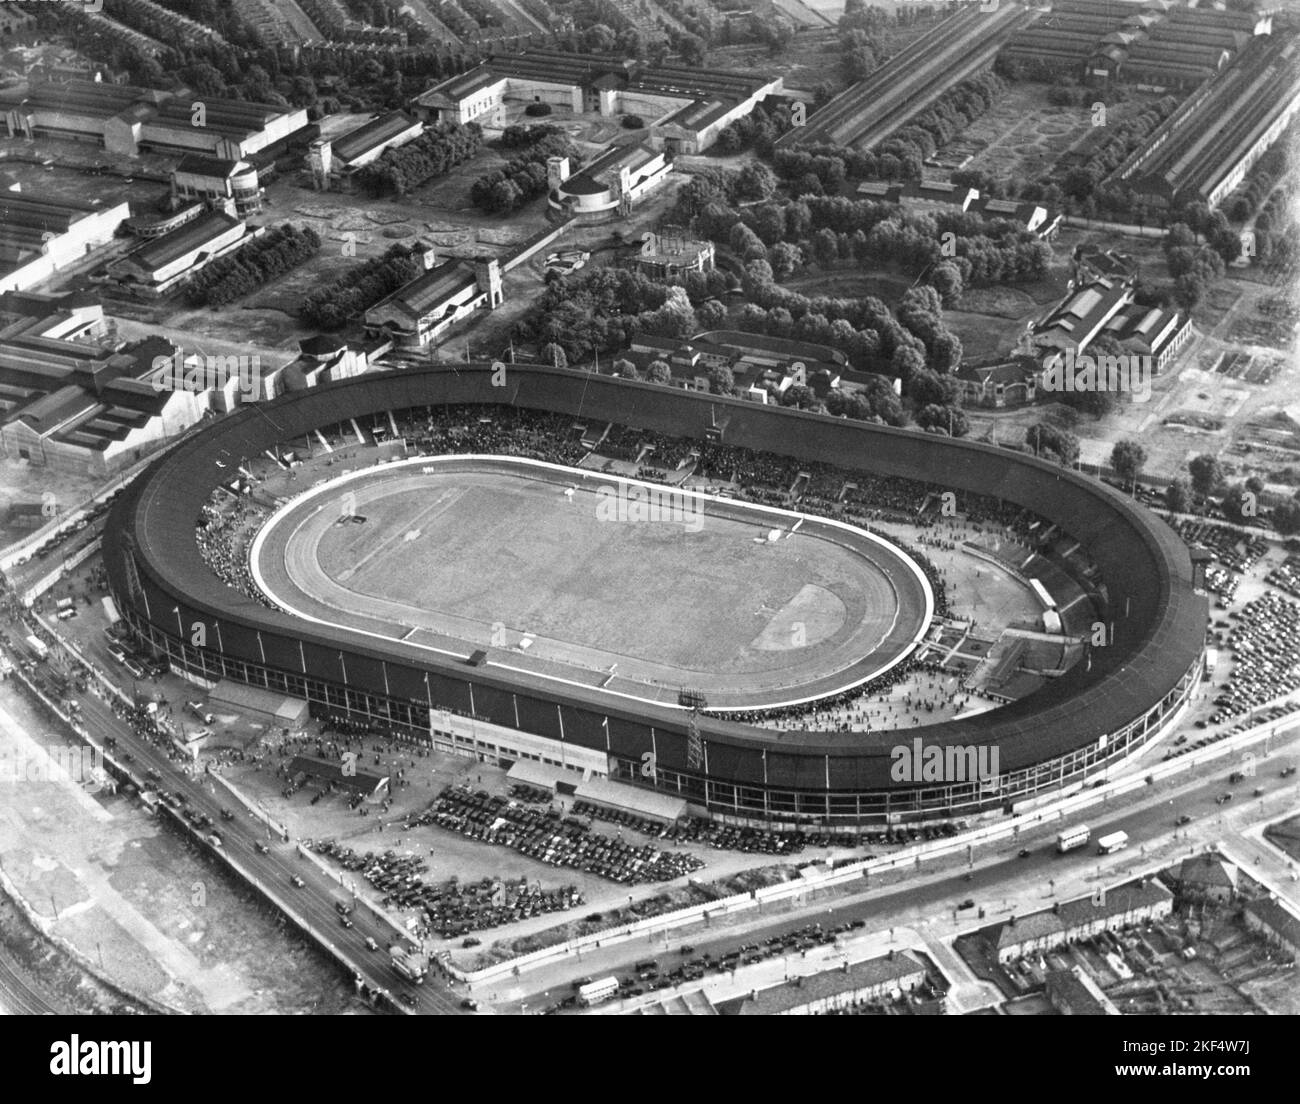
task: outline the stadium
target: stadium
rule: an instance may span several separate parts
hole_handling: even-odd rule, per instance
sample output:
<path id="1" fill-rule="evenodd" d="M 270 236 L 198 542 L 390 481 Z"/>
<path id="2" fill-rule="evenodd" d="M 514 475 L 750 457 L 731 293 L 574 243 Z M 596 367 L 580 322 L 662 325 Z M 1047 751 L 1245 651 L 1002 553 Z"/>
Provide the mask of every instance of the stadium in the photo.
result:
<path id="1" fill-rule="evenodd" d="M 142 640 L 197 682 L 235 680 L 307 700 L 315 717 L 340 718 L 435 748 L 503 762 L 531 758 L 669 793 L 718 818 L 786 826 L 882 824 L 1009 809 L 1092 782 L 1159 736 L 1179 714 L 1203 676 L 1206 607 L 1186 547 L 1166 524 L 1101 483 L 1008 449 L 561 369 L 467 365 L 362 377 L 295 393 L 232 415 L 179 444 L 137 479 L 116 504 L 105 537 L 105 562 L 117 606 Z M 906 659 L 927 631 L 937 598 L 911 554 L 871 532 L 797 511 L 678 491 L 657 525 L 608 524 L 655 489 L 577 470 L 590 426 L 628 426 L 683 442 L 906 480 L 931 492 L 1026 511 L 1088 551 L 1088 598 L 1109 628 L 1104 645 L 1030 695 L 988 712 L 909 729 L 905 739 L 957 760 L 976 749 L 997 749 L 997 776 L 897 781 L 891 769 L 903 733 L 800 727 L 775 730 L 736 719 L 868 684 Z M 282 456 L 326 427 L 380 417 L 398 433 L 396 414 L 472 408 L 542 417 L 572 433 L 556 463 L 478 451 L 374 464 L 286 495 L 252 542 L 246 594 L 225 582 L 202 556 L 195 530 L 211 497 L 249 457 Z"/>

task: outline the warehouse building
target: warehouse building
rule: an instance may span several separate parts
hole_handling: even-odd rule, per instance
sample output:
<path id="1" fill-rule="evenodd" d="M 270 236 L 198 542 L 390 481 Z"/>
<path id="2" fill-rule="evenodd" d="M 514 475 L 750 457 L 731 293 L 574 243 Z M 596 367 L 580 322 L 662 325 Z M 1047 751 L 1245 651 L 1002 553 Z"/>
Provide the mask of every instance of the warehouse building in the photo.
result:
<path id="1" fill-rule="evenodd" d="M 728 124 L 749 114 L 757 103 L 783 90 L 783 79 L 669 65 L 654 66 L 612 55 L 568 53 L 556 50 L 530 50 L 522 54 L 494 56 L 469 72 L 444 80 L 414 99 L 411 110 L 427 123 L 474 121 L 488 127 L 503 128 L 508 120 L 508 104 L 546 103 L 573 113 L 591 112 L 606 116 L 631 114 L 643 116 L 649 125 L 648 145 L 669 155 L 704 152 Z"/>
<path id="2" fill-rule="evenodd" d="M 92 143 L 114 153 L 134 157 L 143 152 L 199 153 L 223 160 L 239 161 L 273 146 L 307 126 L 306 110 L 212 97 L 198 97 L 97 81 L 74 80 L 63 83 L 36 84 L 19 101 L 0 105 L 8 137 L 43 137 Z"/>
<path id="3" fill-rule="evenodd" d="M 399 147 L 420 136 L 425 125 L 403 111 L 393 111 L 375 118 L 337 139 L 319 138 L 310 143 L 307 161 L 314 185 L 318 190 L 351 191 L 354 185 L 352 177 L 358 170 L 378 159 L 386 149 Z"/>
<path id="4" fill-rule="evenodd" d="M 368 337 L 392 340 L 395 345 L 408 349 L 422 348 L 444 336 L 455 324 L 480 309 L 494 310 L 504 302 L 500 266 L 496 259 L 469 262 L 454 258 L 429 269 L 367 310 L 365 314 L 365 331 Z"/>
<path id="5" fill-rule="evenodd" d="M 174 201 L 179 204 L 198 201 L 218 210 L 232 206 L 236 217 L 243 219 L 262 210 L 264 193 L 260 186 L 257 168 L 246 161 L 226 160 L 195 154 L 186 154 L 170 175 L 171 193 Z"/>
<path id="6" fill-rule="evenodd" d="M 99 246 L 111 241 L 119 228 L 129 216 L 129 205 L 125 202 L 109 206 L 98 200 L 80 201 L 35 197 L 16 192 L 2 192 L 0 196 L 0 292 L 27 290 L 49 279 L 57 272 L 84 258 Z"/>
<path id="7" fill-rule="evenodd" d="M 1134 302 L 1133 280 L 1103 278 L 1073 290 L 1037 324 L 1031 324 L 1032 343 L 1041 351 L 1054 350 L 1061 353 L 1081 354 L 1119 313 Z"/>
<path id="8" fill-rule="evenodd" d="M 1271 147 L 1300 112 L 1300 42 L 1261 35 L 1252 39 L 1236 58 L 1190 96 L 1107 179 L 1108 183 L 1123 184 L 1157 204 L 1175 206 L 1197 201 L 1214 208 L 1238 186 L 1252 166 Z"/>
<path id="9" fill-rule="evenodd" d="M 597 158 L 579 173 L 570 175 L 568 157 L 548 158 L 548 198 L 550 206 L 558 214 L 577 217 L 586 222 L 612 216 L 628 217 L 638 202 L 665 182 L 671 168 L 663 152 L 657 152 L 643 142 L 630 145 L 614 147 Z"/>
<path id="10" fill-rule="evenodd" d="M 127 256 L 107 266 L 107 279 L 149 298 L 156 298 L 174 290 L 212 261 L 239 247 L 247 237 L 244 222 L 222 211 L 211 211 L 160 237 L 141 246 Z"/>
<path id="11" fill-rule="evenodd" d="M 134 462 L 197 422 L 208 407 L 205 396 L 185 391 L 159 391 L 150 383 L 155 358 L 173 356 L 176 348 L 162 338 L 152 338 L 115 350 L 97 341 L 104 331 L 103 308 L 84 295 L 42 296 L 9 294 L 0 298 L 0 448 L 6 457 L 49 469 L 100 478 Z"/>

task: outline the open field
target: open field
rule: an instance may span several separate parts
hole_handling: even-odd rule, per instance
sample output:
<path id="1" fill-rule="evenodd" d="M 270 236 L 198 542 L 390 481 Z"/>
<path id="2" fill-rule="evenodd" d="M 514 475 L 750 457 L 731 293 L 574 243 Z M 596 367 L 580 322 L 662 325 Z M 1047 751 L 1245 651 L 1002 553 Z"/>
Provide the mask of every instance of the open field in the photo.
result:
<path id="1" fill-rule="evenodd" d="M 773 526 L 788 530 L 795 516 L 755 514 L 737 504 L 675 495 L 644 520 L 611 481 L 550 468 L 524 469 L 508 461 L 458 458 L 429 473 L 394 467 L 298 503 L 264 529 L 256 561 L 278 603 L 317 618 L 463 656 L 476 648 L 495 648 L 494 663 L 535 674 L 585 681 L 618 693 L 675 704 L 681 686 L 700 688 L 713 708 L 742 708 L 821 695 L 870 678 L 907 655 L 926 625 L 929 596 L 915 569 L 890 545 L 813 522 L 775 541 L 766 539 Z M 354 515 L 366 518 L 362 525 L 339 520 Z"/>
<path id="2" fill-rule="evenodd" d="M 1079 107 L 1051 106 L 1047 101 L 1048 85 L 1028 81 L 1013 83 L 984 116 L 974 121 L 936 156 L 948 170 L 960 167 L 986 172 L 1000 180 L 1021 182 L 1041 180 L 1068 150 L 1088 136 L 1093 130 L 1091 103 Z M 1133 93 L 1124 103 L 1107 103 L 1106 124 L 1114 126 L 1138 114 L 1159 96 Z"/>

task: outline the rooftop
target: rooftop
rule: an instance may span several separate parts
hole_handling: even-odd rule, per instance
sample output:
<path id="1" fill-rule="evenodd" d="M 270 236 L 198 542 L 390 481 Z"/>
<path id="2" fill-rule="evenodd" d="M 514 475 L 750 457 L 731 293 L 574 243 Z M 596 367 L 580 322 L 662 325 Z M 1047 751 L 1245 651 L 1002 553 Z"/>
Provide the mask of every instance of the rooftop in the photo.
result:
<path id="1" fill-rule="evenodd" d="M 332 147 L 334 156 L 344 162 L 352 161 L 418 124 L 416 120 L 405 112 L 398 110 L 377 117 L 349 132 L 334 142 Z"/>
<path id="2" fill-rule="evenodd" d="M 476 277 L 472 266 L 463 261 L 453 258 L 434 267 L 393 292 L 371 307 L 369 311 L 377 311 L 386 306 L 400 307 L 414 317 L 420 317 L 474 281 Z"/>
<path id="3" fill-rule="evenodd" d="M 799 984 L 786 984 L 760 991 L 756 997 L 744 1000 L 734 1014 L 749 1016 L 778 1014 L 844 993 L 867 989 L 898 981 L 925 971 L 923 965 L 906 951 L 895 955 L 875 958 L 850 965 L 845 969 L 830 970 L 801 978 Z"/>
<path id="4" fill-rule="evenodd" d="M 232 228 L 241 225 L 239 220 L 219 211 L 209 212 L 169 233 L 142 246 L 128 256 L 131 261 L 150 271 L 161 269 L 223 234 Z"/>

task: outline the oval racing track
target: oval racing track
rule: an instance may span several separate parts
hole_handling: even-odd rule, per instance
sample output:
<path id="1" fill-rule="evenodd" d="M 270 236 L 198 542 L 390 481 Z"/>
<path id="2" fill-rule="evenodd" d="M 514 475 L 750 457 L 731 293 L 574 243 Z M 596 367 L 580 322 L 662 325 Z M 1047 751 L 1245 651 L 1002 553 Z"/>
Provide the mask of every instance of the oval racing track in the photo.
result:
<path id="1" fill-rule="evenodd" d="M 681 687 L 701 692 L 715 712 L 798 705 L 853 689 L 878 677 L 906 659 L 925 636 L 935 607 L 929 580 L 911 558 L 879 536 L 835 520 L 521 458 L 466 454 L 415 458 L 350 473 L 316 485 L 281 506 L 259 529 L 249 560 L 255 584 L 282 609 L 303 621 L 423 648 L 444 658 L 466 661 L 477 648 L 488 650 L 487 666 L 646 703 L 677 707 Z M 450 481 L 458 489 L 490 475 L 544 488 L 545 503 L 531 521 L 568 531 L 569 547 L 551 545 L 531 526 L 465 544 L 466 529 L 487 530 L 492 502 L 479 496 L 461 517 L 436 495 Z M 384 498 L 401 498 L 399 529 L 363 557 L 382 594 L 342 583 L 360 569 L 355 552 L 337 548 L 333 573 L 321 564 L 322 542 L 339 541 L 340 518 L 369 517 Z M 593 519 L 600 510 L 636 495 L 659 495 L 665 517 L 611 526 Z M 829 587 L 805 584 L 783 608 L 768 608 L 758 574 L 811 577 L 816 563 Z M 533 621 L 523 626 L 505 619 L 516 574 L 529 582 Z M 694 658 L 714 661 L 708 667 L 681 662 L 683 638 L 695 636 Z M 643 550 L 652 570 L 648 579 L 635 580 L 629 572 Z M 638 542 L 622 550 L 596 541 L 612 535 Z M 759 608 L 734 608 L 723 588 L 731 582 L 735 597 Z M 482 601 L 470 603 L 461 596 L 472 586 L 482 586 Z M 817 632 L 814 619 L 830 621 L 833 607 L 845 614 Z M 704 560 L 729 557 L 709 576 Z M 539 619 L 550 625 L 550 634 L 531 628 Z M 547 587 L 549 562 L 556 561 L 553 584 Z"/>

